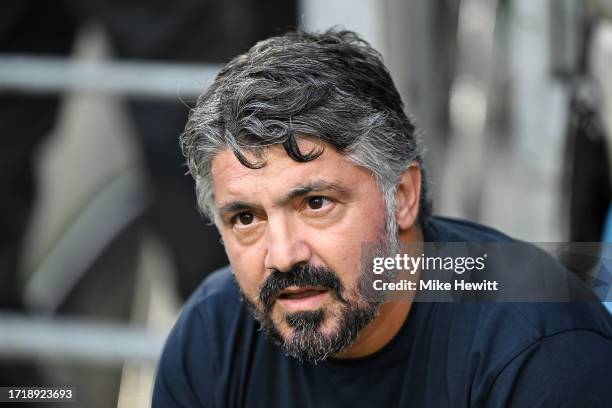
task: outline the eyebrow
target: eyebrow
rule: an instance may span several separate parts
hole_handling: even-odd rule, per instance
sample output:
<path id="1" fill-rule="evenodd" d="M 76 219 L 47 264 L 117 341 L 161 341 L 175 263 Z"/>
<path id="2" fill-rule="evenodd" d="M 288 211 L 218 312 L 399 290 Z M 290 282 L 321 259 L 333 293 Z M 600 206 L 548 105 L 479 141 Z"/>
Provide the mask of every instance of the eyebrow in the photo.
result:
<path id="1" fill-rule="evenodd" d="M 296 198 L 304 196 L 313 192 L 333 191 L 342 197 L 346 197 L 350 195 L 350 190 L 347 188 L 334 183 L 320 180 L 318 181 L 311 182 L 304 185 L 293 188 L 287 195 L 276 202 L 275 205 L 280 206 L 286 205 L 289 202 Z"/>
<path id="2" fill-rule="evenodd" d="M 333 191 L 341 197 L 345 198 L 351 195 L 351 190 L 345 187 L 335 183 L 320 180 L 316 181 L 292 188 L 289 193 L 275 202 L 275 206 L 284 206 L 291 201 L 299 197 L 302 197 L 314 192 Z M 220 218 L 229 213 L 234 213 L 246 210 L 257 209 L 261 209 L 260 205 L 253 204 L 246 201 L 234 201 L 221 205 L 217 210 Z"/>

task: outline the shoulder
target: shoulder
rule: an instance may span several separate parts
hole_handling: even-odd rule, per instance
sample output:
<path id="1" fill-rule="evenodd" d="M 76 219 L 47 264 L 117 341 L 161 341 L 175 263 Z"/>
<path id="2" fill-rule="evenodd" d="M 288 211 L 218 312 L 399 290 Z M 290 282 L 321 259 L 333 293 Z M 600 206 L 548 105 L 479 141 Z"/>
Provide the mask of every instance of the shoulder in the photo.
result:
<path id="1" fill-rule="evenodd" d="M 190 297 L 187 303 L 213 295 L 220 293 L 238 293 L 238 288 L 232 273 L 230 266 L 225 266 L 212 273 L 204 280 L 202 282 Z"/>
<path id="2" fill-rule="evenodd" d="M 494 406 L 534 406 L 543 404 L 549 406 L 609 406 L 612 402 L 612 390 L 609 386 L 612 382 L 612 319 L 601 303 L 572 303 L 516 304 L 512 305 L 516 321 L 520 321 L 529 326 L 523 339 L 517 342 L 516 347 L 508 352 L 502 365 L 497 368 L 491 378 L 491 382 L 482 390 L 488 404 Z"/>
<path id="3" fill-rule="evenodd" d="M 446 305 L 451 311 L 451 339 L 455 338 L 456 342 L 449 345 L 449 374 L 455 373 L 470 378 L 471 389 L 469 393 L 472 405 L 481 406 L 488 404 L 494 406 L 526 406 L 537 405 L 537 400 L 532 399 L 544 394 L 537 388 L 547 389 L 560 388 L 557 393 L 565 392 L 565 398 L 577 398 L 576 387 L 571 394 L 572 383 L 581 384 L 582 389 L 591 388 L 603 396 L 602 384 L 612 383 L 612 319 L 600 303 L 579 303 L 487 303 Z M 599 373 L 597 378 L 588 373 Z M 522 401 L 518 405 L 511 401 Z M 558 400 L 546 399 L 547 402 Z"/>
<path id="4" fill-rule="evenodd" d="M 426 241 L 453 242 L 510 242 L 514 240 L 507 235 L 493 228 L 487 226 L 463 219 L 439 216 L 432 216 L 429 220 L 424 230 Z"/>
<path id="5" fill-rule="evenodd" d="M 183 311 L 201 308 L 204 306 L 216 308 L 220 308 L 225 302 L 225 306 L 239 306 L 239 290 L 230 267 L 227 266 L 212 273 L 203 281 L 189 298 L 183 307 Z M 234 299 L 238 302 L 226 302 L 230 298 Z"/>
<path id="6" fill-rule="evenodd" d="M 240 301 L 238 288 L 230 269 L 226 267 L 210 275 L 196 290 L 183 307 L 166 341 L 158 367 L 153 396 L 153 406 L 210 406 L 210 401 L 217 391 L 216 381 L 227 369 L 227 349 L 231 348 L 232 339 L 240 338 L 242 333 L 251 330 L 254 323 L 244 304 Z M 209 400 L 208 404 L 204 403 L 205 398 Z"/>
<path id="7" fill-rule="evenodd" d="M 226 342 L 221 340 L 243 328 L 237 324 L 237 320 L 244 320 L 245 315 L 250 317 L 245 304 L 241 301 L 239 289 L 229 266 L 214 272 L 205 279 L 185 303 L 167 341 L 170 342 L 175 332 L 189 332 L 192 341 L 200 341 L 205 339 L 215 348 L 215 352 L 219 352 L 218 347 Z"/>
<path id="8" fill-rule="evenodd" d="M 473 331 L 471 346 L 476 347 L 483 352 L 487 350 L 493 351 L 496 355 L 511 359 L 529 346 L 546 338 L 574 331 L 589 332 L 606 339 L 612 340 L 612 318 L 605 308 L 599 302 L 538 302 L 484 302 L 472 304 L 455 304 L 454 318 L 459 321 L 469 321 Z"/>

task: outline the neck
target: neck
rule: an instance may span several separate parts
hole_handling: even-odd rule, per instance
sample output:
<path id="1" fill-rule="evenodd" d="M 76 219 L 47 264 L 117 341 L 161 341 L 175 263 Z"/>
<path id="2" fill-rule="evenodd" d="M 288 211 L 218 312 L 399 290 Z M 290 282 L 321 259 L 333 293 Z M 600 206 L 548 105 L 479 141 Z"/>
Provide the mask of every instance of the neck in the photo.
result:
<path id="1" fill-rule="evenodd" d="M 406 300 L 386 302 L 381 306 L 379 316 L 367 326 L 352 345 L 348 348 L 334 356 L 341 359 L 348 358 L 356 358 L 365 357 L 378 351 L 390 342 L 397 334 L 405 322 L 410 312 L 413 302 L 406 298 Z M 406 243 L 423 242 L 423 234 L 420 228 L 414 226 L 407 230 L 400 232 L 400 242 Z"/>

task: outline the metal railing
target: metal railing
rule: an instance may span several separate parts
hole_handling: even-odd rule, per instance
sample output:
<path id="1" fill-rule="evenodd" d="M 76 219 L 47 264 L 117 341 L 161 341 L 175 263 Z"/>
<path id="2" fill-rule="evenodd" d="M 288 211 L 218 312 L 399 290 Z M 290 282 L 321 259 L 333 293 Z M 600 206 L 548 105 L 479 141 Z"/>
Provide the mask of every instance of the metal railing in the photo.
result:
<path id="1" fill-rule="evenodd" d="M 216 64 L 188 64 L 105 60 L 101 61 L 44 56 L 2 54 L 0 58 L 0 93 L 33 94 L 49 94 L 69 92 L 85 92 L 145 99 L 194 100 L 212 81 L 220 68 Z M 87 319 L 72 319 L 0 313 L 0 358 L 38 358 L 58 360 L 76 360 L 98 364 L 120 364 L 127 361 L 139 363 L 154 363 L 159 357 L 166 334 L 127 324 L 103 322 Z M 111 188 L 102 189 L 89 206 L 74 218 L 74 225 L 57 241 L 44 259 L 40 261 L 40 267 L 26 291 L 27 303 L 45 310 L 53 311 L 87 268 L 103 246 L 98 242 L 92 242 L 91 249 L 68 261 L 74 252 L 71 247 L 75 240 L 80 240 L 91 227 L 91 219 L 101 213 L 126 214 L 116 220 L 127 225 L 146 207 L 147 196 L 136 185 L 133 175 L 124 175 L 111 184 Z M 109 232 L 102 238 L 112 239 L 123 226 L 114 224 L 105 229 Z M 45 290 L 50 278 L 62 282 L 63 286 L 52 285 Z M 58 272 L 65 279 L 58 279 Z"/>
<path id="2" fill-rule="evenodd" d="M 153 62 L 127 62 L 93 61 L 56 57 L 0 54 L 0 91 L 14 91 L 34 94 L 73 91 L 126 95 L 143 98 L 179 99 L 189 99 L 196 98 L 212 80 L 219 70 L 219 66 L 214 64 L 176 64 Z"/>
<path id="3" fill-rule="evenodd" d="M 121 364 L 127 361 L 154 364 L 159 357 L 165 337 L 163 333 L 154 332 L 144 328 L 122 324 L 81 319 L 30 317 L 15 314 L 1 313 L 0 318 L 0 357 L 9 358 L 37 358 L 51 360 L 72 360 L 100 364 Z"/>

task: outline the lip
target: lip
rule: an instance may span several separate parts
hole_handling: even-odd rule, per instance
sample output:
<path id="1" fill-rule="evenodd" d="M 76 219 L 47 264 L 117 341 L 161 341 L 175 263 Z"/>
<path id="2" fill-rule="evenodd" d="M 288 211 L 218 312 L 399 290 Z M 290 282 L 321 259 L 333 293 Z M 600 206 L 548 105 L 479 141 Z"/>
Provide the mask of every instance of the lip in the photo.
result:
<path id="1" fill-rule="evenodd" d="M 286 311 L 291 312 L 307 311 L 317 309 L 324 301 L 329 292 L 329 288 L 310 286 L 305 287 L 289 287 L 280 292 L 276 299 Z"/>

